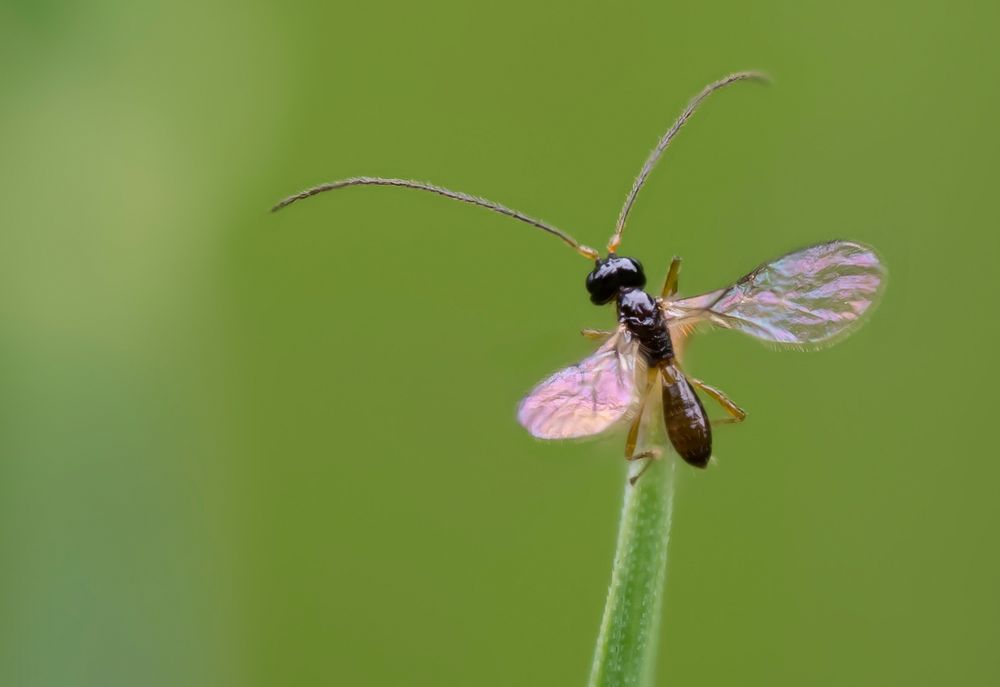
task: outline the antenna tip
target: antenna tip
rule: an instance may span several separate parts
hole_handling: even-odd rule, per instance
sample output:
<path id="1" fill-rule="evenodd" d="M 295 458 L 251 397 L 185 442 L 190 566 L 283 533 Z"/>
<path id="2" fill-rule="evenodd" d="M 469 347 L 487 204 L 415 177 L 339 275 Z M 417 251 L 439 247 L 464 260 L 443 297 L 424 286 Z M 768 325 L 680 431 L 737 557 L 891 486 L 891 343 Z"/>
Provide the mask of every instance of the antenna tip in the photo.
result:
<path id="1" fill-rule="evenodd" d="M 733 75 L 736 79 L 746 79 L 758 81 L 768 85 L 773 84 L 773 79 L 768 73 L 754 70 L 749 70 L 751 71 L 739 72 Z"/>
<path id="2" fill-rule="evenodd" d="M 270 212 L 273 213 L 278 211 L 300 199 L 306 197 L 302 192 L 285 198 L 275 204 L 270 208 Z"/>

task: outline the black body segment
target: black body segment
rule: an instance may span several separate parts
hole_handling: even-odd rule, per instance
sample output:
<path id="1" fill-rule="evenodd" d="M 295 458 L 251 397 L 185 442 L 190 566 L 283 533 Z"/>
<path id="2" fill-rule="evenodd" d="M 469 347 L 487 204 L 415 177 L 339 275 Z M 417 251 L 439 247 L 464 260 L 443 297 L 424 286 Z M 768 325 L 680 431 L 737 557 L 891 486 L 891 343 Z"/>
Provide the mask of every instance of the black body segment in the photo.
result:
<path id="1" fill-rule="evenodd" d="M 598 305 L 603 305 L 614 300 L 622 289 L 643 288 L 646 282 L 645 276 L 641 263 L 635 259 L 611 254 L 603 260 L 597 260 L 594 269 L 587 275 L 586 286 L 593 304 Z"/>
<path id="2" fill-rule="evenodd" d="M 656 300 L 643 290 L 646 280 L 642 265 L 638 260 L 610 253 L 604 260 L 597 260 L 595 266 L 585 280 L 592 304 L 603 305 L 615 300 L 620 321 L 640 345 L 640 350 L 650 368 L 673 358 L 673 349 L 663 312 Z"/>
<path id="3" fill-rule="evenodd" d="M 682 372 L 671 362 L 662 367 L 662 393 L 664 418 L 668 436 L 674 448 L 685 461 L 698 468 L 706 468 L 712 453 L 711 427 L 700 399 Z"/>
<path id="4" fill-rule="evenodd" d="M 674 354 L 667 324 L 663 313 L 656 299 L 641 289 L 620 289 L 617 302 L 619 320 L 640 344 L 640 351 L 649 367 L 654 367 L 672 359 Z"/>

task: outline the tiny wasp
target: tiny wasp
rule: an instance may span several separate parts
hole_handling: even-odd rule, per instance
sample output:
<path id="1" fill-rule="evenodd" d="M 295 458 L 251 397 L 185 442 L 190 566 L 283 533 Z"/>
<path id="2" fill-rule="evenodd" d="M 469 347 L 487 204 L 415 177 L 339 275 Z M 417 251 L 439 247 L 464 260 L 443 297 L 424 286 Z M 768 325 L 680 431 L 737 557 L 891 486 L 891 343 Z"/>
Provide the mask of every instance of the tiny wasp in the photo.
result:
<path id="1" fill-rule="evenodd" d="M 630 479 L 633 483 L 660 453 L 656 449 L 636 451 L 646 405 L 659 385 L 666 436 L 679 455 L 691 465 L 704 469 L 712 456 L 712 427 L 696 389 L 715 400 L 730 416 L 713 424 L 742 422 L 747 414 L 720 390 L 684 373 L 677 358 L 673 341 L 702 324 L 737 330 L 766 342 L 789 347 L 831 344 L 858 328 L 881 294 L 887 272 L 873 249 L 856 242 L 838 240 L 812 245 L 761 265 L 730 286 L 694 297 L 677 299 L 680 258 L 672 260 L 658 298 L 644 291 L 646 276 L 640 261 L 617 254 L 625 224 L 640 189 L 675 135 L 708 96 L 719 89 L 742 80 L 766 81 L 766 76 L 756 72 L 738 72 L 708 85 L 693 99 L 656 145 L 636 178 L 619 215 L 605 258 L 559 229 L 495 202 L 422 182 L 393 178 L 353 177 L 320 185 L 286 198 L 272 208 L 273 212 L 297 201 L 327 191 L 358 185 L 392 186 L 425 191 L 492 210 L 553 234 L 596 265 L 585 279 L 591 302 L 598 306 L 615 302 L 619 325 L 612 331 L 583 330 L 585 336 L 606 339 L 593 355 L 542 380 L 519 404 L 518 420 L 533 436 L 543 439 L 563 439 L 593 436 L 628 422 L 625 454 L 626 460 L 648 459 L 642 469 Z"/>

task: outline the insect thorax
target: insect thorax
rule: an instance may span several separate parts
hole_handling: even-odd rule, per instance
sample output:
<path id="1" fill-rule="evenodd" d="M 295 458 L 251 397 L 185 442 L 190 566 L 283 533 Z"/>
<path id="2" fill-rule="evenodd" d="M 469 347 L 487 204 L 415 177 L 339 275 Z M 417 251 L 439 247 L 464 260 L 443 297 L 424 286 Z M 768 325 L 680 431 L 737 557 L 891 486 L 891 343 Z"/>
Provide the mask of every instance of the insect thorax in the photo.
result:
<path id="1" fill-rule="evenodd" d="M 649 294 L 638 288 L 620 289 L 617 300 L 617 308 L 620 321 L 639 343 L 641 352 L 647 364 L 653 366 L 671 359 L 674 354 L 671 340 L 664 315 L 657 301 Z"/>

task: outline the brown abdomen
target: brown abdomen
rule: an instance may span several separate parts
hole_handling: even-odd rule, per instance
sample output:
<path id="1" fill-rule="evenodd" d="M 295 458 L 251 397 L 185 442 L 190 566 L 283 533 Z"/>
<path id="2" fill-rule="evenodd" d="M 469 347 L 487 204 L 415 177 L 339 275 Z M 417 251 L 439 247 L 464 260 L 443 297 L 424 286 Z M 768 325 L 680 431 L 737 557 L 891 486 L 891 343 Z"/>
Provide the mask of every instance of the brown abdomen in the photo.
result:
<path id="1" fill-rule="evenodd" d="M 662 377 L 663 388 L 662 392 L 664 417 L 667 433 L 673 447 L 684 460 L 695 467 L 705 468 L 711 456 L 711 428 L 700 400 L 682 372 L 672 364 L 664 365 Z"/>

